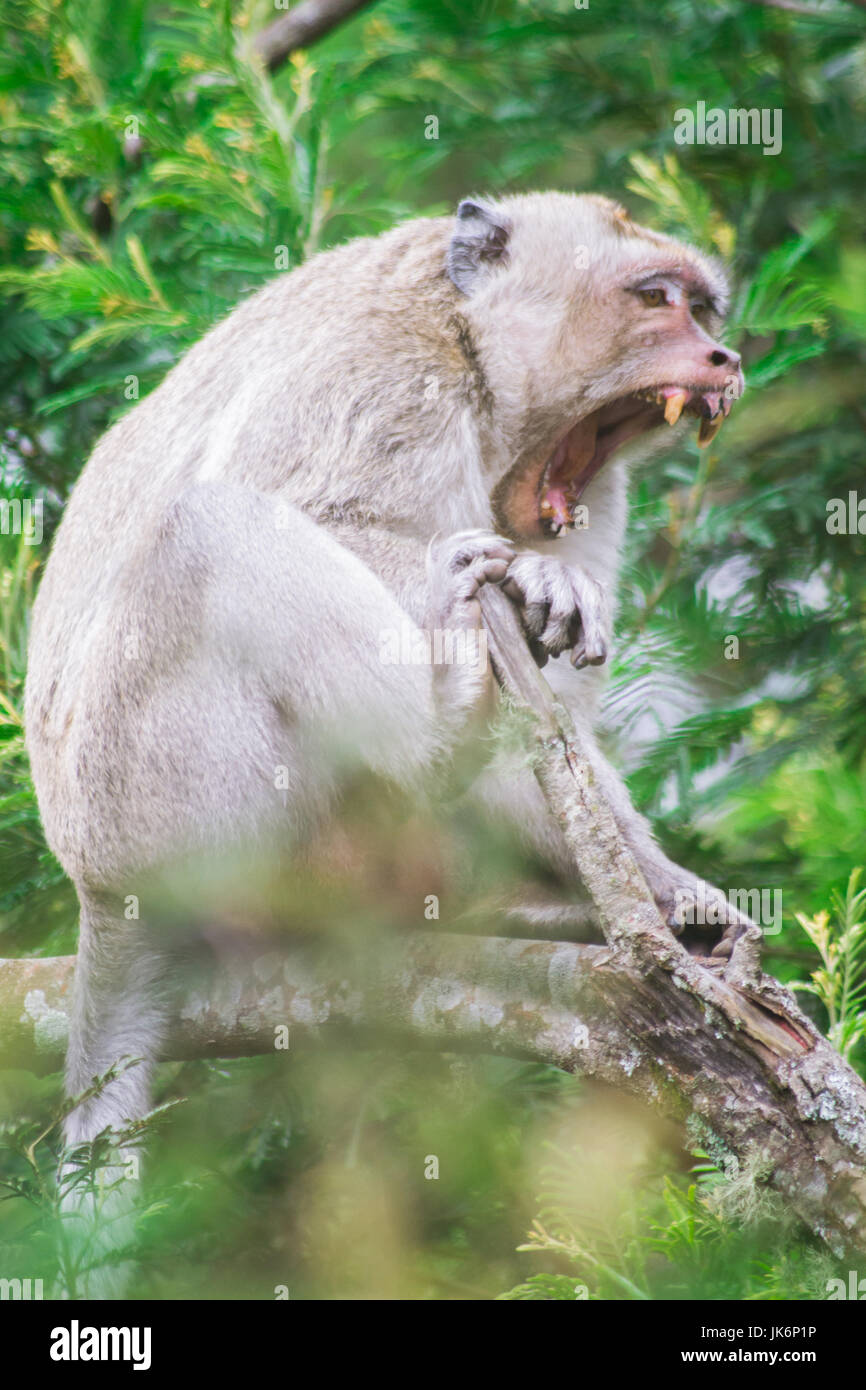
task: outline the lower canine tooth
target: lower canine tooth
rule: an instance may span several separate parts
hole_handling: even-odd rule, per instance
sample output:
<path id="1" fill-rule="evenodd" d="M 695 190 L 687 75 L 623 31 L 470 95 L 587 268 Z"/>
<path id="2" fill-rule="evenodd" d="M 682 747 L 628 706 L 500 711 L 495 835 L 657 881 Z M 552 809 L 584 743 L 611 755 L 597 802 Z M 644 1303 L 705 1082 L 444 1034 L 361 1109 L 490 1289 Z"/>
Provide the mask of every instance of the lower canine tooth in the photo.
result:
<path id="1" fill-rule="evenodd" d="M 715 437 L 721 428 L 726 417 L 720 412 L 714 420 L 701 419 L 697 440 L 698 447 L 701 448 L 707 447 Z"/>
<path id="2" fill-rule="evenodd" d="M 668 424 L 672 426 L 676 424 L 679 419 L 683 409 L 689 398 L 689 393 L 686 391 L 679 391 L 668 397 L 665 405 L 664 416 Z"/>

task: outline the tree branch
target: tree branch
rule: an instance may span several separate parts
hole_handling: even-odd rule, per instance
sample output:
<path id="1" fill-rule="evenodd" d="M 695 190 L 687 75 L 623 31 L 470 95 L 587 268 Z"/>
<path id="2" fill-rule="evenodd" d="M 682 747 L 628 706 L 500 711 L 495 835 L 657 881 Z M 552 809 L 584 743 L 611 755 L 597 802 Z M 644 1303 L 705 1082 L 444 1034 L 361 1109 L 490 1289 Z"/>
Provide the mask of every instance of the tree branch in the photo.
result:
<path id="1" fill-rule="evenodd" d="M 277 1053 L 277 1037 L 287 1029 L 289 1050 L 350 1041 L 378 1046 L 490 1053 L 548 1063 L 626 1090 L 676 1119 L 698 1118 L 702 1146 L 717 1156 L 757 1166 L 808 1224 L 836 1249 L 864 1248 L 866 1088 L 805 1019 L 796 1018 L 796 1034 L 744 1028 L 738 1006 L 723 989 L 712 1003 L 695 990 L 686 955 L 673 943 L 668 959 L 648 970 L 605 946 L 422 933 L 360 948 L 356 955 L 313 948 L 265 955 L 185 991 L 177 1003 L 163 1060 Z M 0 961 L 0 1048 L 5 1064 L 56 1070 L 64 1054 L 74 957 Z M 781 989 L 778 1000 L 796 1012 Z"/>
<path id="2" fill-rule="evenodd" d="M 835 6 L 828 7 L 803 3 L 803 0 L 747 0 L 747 3 L 757 4 L 763 7 L 777 9 L 817 19 L 837 18 L 839 13 Z M 859 8 L 866 8 L 866 0 L 847 0 L 847 3 L 852 4 Z"/>
<path id="3" fill-rule="evenodd" d="M 309 46 L 332 31 L 341 23 L 368 5 L 372 0 L 302 0 L 293 9 L 270 24 L 254 38 L 252 48 L 269 72 L 274 72 L 284 64 L 292 52 Z"/>
<path id="4" fill-rule="evenodd" d="M 488 584 L 479 593 L 491 658 L 501 686 L 534 721 L 535 775 L 566 840 L 576 870 L 593 900 L 609 949 L 604 970 L 593 968 L 597 989 L 606 1001 L 605 1018 L 615 1017 L 633 1042 L 650 1040 L 650 1057 L 662 1068 L 665 1084 L 691 1107 L 732 1154 L 759 1164 L 814 1230 L 840 1248 L 849 1243 L 866 1249 L 866 1086 L 800 1010 L 789 992 L 759 969 L 760 930 L 753 926 L 738 939 L 722 975 L 717 964 L 689 955 L 667 929 L 595 779 L 567 711 L 555 699 L 531 657 L 514 608 L 499 588 Z M 814 1126 L 817 1118 L 833 1117 L 830 1129 L 818 1136 Z M 627 1069 L 629 1052 L 619 1062 Z"/>

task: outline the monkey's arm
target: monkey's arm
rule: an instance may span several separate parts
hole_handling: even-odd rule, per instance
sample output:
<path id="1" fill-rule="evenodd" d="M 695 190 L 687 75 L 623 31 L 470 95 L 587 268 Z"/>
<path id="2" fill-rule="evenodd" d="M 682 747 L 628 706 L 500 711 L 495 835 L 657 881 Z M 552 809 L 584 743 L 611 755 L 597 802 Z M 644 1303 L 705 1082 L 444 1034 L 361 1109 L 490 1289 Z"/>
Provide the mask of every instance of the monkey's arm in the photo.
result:
<path id="1" fill-rule="evenodd" d="M 581 667 L 600 665 L 606 658 L 610 634 L 610 620 L 602 589 L 581 567 L 527 551 L 513 558 L 503 588 L 521 610 L 524 630 L 539 664 L 570 651 L 573 667 L 566 701 L 581 732 L 582 747 L 624 839 L 635 858 L 667 923 L 676 930 L 683 925 L 683 903 L 703 901 L 714 906 L 719 925 L 747 926 L 750 920 L 730 906 L 722 893 L 670 859 L 656 841 L 648 821 L 635 809 L 623 780 L 598 745 L 587 710 L 596 707 L 587 684 L 594 676 Z M 559 830 L 529 769 L 509 760 L 480 777 L 476 792 L 487 807 L 501 813 L 557 872 L 566 884 L 574 882 L 574 867 Z M 373 526 L 361 532 L 349 526 L 338 529 L 337 536 L 380 576 L 419 625 L 439 622 L 442 606 L 435 596 L 435 577 L 419 583 L 427 557 L 423 543 Z M 582 927 L 586 908 L 563 904 L 561 910 L 574 914 L 574 927 Z M 531 922 L 535 904 L 528 904 L 526 920 Z M 471 622 L 478 616 L 473 601 Z"/>
<path id="2" fill-rule="evenodd" d="M 423 625 L 429 614 L 430 603 L 425 578 L 427 544 L 415 537 L 399 534 L 379 525 L 369 525 L 362 528 L 351 522 L 332 522 L 325 527 L 328 533 L 365 563 L 391 591 L 413 622 Z"/>

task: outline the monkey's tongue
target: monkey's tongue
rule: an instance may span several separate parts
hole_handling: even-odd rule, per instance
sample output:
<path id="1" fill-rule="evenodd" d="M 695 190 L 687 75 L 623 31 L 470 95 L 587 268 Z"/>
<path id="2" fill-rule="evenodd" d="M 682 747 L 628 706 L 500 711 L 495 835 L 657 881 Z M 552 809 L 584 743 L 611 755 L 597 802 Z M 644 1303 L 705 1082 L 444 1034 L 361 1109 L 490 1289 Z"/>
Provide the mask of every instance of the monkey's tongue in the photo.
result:
<path id="1" fill-rule="evenodd" d="M 573 502 L 569 503 L 568 496 L 562 487 L 550 487 L 544 492 L 542 500 L 543 515 L 551 520 L 557 526 L 567 527 L 571 525 Z"/>
<path id="2" fill-rule="evenodd" d="M 548 466 L 541 497 L 541 511 L 543 516 L 558 525 L 567 526 L 571 525 L 573 506 L 598 468 L 593 468 L 594 457 L 597 453 L 598 431 L 596 422 L 591 415 L 577 423 L 559 443 Z"/>

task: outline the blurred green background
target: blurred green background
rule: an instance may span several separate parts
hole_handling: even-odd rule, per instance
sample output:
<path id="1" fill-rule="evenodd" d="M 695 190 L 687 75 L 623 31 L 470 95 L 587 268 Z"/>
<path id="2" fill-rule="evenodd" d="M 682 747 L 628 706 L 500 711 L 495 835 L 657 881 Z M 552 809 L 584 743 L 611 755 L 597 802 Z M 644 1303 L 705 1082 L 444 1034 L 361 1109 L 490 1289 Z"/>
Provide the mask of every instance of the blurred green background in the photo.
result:
<path id="1" fill-rule="evenodd" d="M 0 957 L 75 950 L 75 895 L 43 842 L 20 729 L 28 611 L 53 528 L 96 438 L 220 316 L 274 273 L 277 247 L 293 266 L 316 250 L 408 217 L 451 210 L 463 195 L 547 188 L 604 192 L 624 202 L 637 219 L 687 237 L 730 262 L 737 288 L 727 341 L 743 350 L 748 391 L 710 451 L 685 443 L 635 478 L 606 728 L 610 743 L 668 851 L 722 886 L 782 889 L 785 929 L 768 941 L 767 968 L 806 982 L 819 958 L 794 915 L 833 911 L 828 929 L 857 976 L 862 903 L 837 899 L 866 855 L 866 536 L 827 532 L 827 502 L 862 488 L 866 338 L 866 12 L 847 0 L 781 6 L 737 0 L 593 0 L 582 10 L 568 0 L 382 0 L 268 76 L 243 56 L 251 38 L 281 13 L 265 3 L 2 0 L 0 56 L 0 434 L 4 498 L 44 499 L 44 543 L 0 534 Z M 185 1097 L 155 1134 L 134 1293 L 151 1297 L 291 1297 L 487 1298 L 515 1287 L 521 1297 L 681 1297 L 815 1297 L 824 1287 L 828 1262 L 776 1206 L 682 1149 L 682 1135 L 552 1070 L 496 1060 L 354 1054 L 164 1067 L 159 1098 Z M 25 1150 L 58 1101 L 60 1078 L 0 1072 L 0 1175 L 13 1197 L 0 1206 L 2 1263 L 46 1278 L 52 1270 L 51 1137 L 29 1159 Z M 781 110 L 784 145 L 775 158 L 753 145 L 676 145 L 673 112 L 696 105 Z M 860 996 L 849 994 L 837 1038 L 861 1064 Z M 832 979 L 808 1002 L 823 1025 L 840 1025 Z M 440 1156 L 440 1179 L 424 1179 L 424 1157 Z M 535 1253 L 516 1252 L 536 1217 Z"/>

